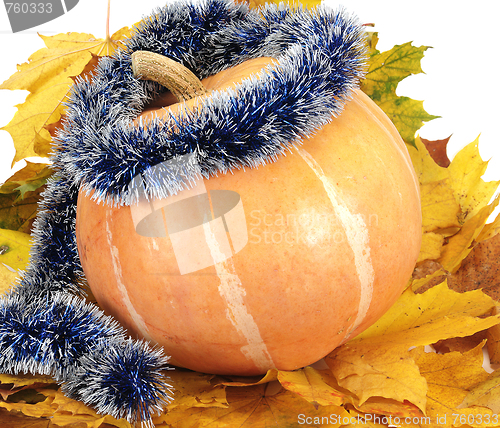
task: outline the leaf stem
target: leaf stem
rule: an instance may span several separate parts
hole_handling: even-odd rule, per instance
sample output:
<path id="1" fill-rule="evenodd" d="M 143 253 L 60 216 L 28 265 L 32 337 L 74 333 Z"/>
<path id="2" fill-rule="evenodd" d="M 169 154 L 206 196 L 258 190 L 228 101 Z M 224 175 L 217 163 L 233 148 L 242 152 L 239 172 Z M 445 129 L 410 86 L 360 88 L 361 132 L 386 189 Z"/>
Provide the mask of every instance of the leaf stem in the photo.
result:
<path id="1" fill-rule="evenodd" d="M 106 39 L 107 55 L 108 57 L 110 53 L 109 50 L 109 42 L 111 41 L 110 30 L 110 6 L 111 0 L 108 0 L 107 12 L 106 27 Z"/>

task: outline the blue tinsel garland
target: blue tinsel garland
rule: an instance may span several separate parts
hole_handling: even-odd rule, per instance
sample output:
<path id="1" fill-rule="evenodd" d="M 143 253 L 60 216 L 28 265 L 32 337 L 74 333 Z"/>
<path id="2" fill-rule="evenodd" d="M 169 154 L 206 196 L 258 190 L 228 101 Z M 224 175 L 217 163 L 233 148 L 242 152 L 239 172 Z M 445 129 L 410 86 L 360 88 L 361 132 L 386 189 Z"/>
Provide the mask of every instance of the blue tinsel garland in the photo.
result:
<path id="1" fill-rule="evenodd" d="M 139 174 L 143 177 L 147 198 L 165 197 L 182 189 L 200 173 L 207 177 L 236 168 L 255 167 L 278 159 L 280 155 L 338 115 L 362 76 L 365 65 L 365 41 L 362 27 L 343 12 L 335 12 L 326 7 L 309 10 L 270 5 L 253 11 L 245 5 L 222 0 L 208 0 L 196 2 L 178 2 L 156 11 L 144 20 L 123 49 L 110 58 L 102 58 L 92 78 L 77 80 L 69 99 L 64 127 L 60 130 L 52 159 L 56 177 L 48 183 L 33 230 L 34 241 L 30 263 L 20 282 L 0 303 L 0 372 L 50 374 L 62 383 L 67 394 L 115 417 L 150 423 L 152 414 L 159 411 L 171 398 L 171 387 L 163 370 L 168 367 L 168 359 L 156 348 L 127 337 L 119 326 L 96 307 L 84 302 L 80 285 L 85 279 L 76 247 L 75 226 L 77 194 L 80 189 L 92 191 L 95 198 L 102 203 L 125 205 L 137 200 L 138 189 L 131 185 Z M 214 93 L 197 111 L 176 118 L 176 130 L 167 130 L 160 120 L 134 127 L 132 122 L 149 102 L 165 89 L 155 83 L 136 79 L 131 69 L 131 54 L 139 50 L 153 51 L 179 61 L 201 79 L 252 58 L 267 56 L 275 58 L 278 62 L 260 78 L 245 80 L 237 89 Z M 181 175 L 164 168 L 152 168 L 186 154 L 196 155 L 196 169 L 185 164 Z"/>

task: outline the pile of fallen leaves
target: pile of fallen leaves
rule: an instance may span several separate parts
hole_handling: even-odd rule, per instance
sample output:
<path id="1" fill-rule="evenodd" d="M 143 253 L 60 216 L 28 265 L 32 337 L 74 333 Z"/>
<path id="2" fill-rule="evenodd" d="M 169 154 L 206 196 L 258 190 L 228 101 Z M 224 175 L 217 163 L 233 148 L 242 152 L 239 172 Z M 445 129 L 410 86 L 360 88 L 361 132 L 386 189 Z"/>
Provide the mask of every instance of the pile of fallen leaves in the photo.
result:
<path id="1" fill-rule="evenodd" d="M 425 113 L 421 102 L 395 95 L 398 83 L 409 75 L 421 72 L 420 62 L 427 47 L 416 47 L 409 43 L 398 45 L 386 52 L 376 50 L 377 34 L 372 34 L 369 41 L 371 50 L 370 67 L 362 88 L 391 118 L 405 140 L 420 182 L 423 220 L 423 241 L 419 259 L 407 288 L 397 302 L 375 325 L 334 351 L 317 364 L 294 371 L 271 370 L 263 377 L 248 378 L 216 376 L 179 369 L 169 373 L 176 388 L 175 399 L 154 422 L 157 427 L 181 427 L 210 426 L 219 427 L 352 426 L 500 426 L 500 369 L 495 371 L 483 361 L 488 355 L 493 367 L 500 363 L 500 319 L 497 307 L 499 297 L 500 215 L 491 223 L 486 223 L 500 200 L 493 197 L 500 183 L 482 180 L 487 164 L 480 158 L 477 140 L 468 145 L 450 161 L 446 155 L 446 141 L 426 141 L 414 136 L 423 123 L 435 117 Z M 71 33 L 43 38 L 46 47 L 34 53 L 18 72 L 1 85 L 0 89 L 27 89 L 30 94 L 5 129 L 12 135 L 16 149 L 15 161 L 34 155 L 48 157 L 53 133 L 64 113 L 62 103 L 76 75 L 90 72 L 99 56 L 111 54 L 130 31 L 126 27 L 104 40 L 96 40 L 92 35 Z M 0 420 L 4 427 L 131 427 L 126 421 L 96 414 L 92 409 L 63 395 L 50 377 L 0 375 Z M 30 242 L 29 233 L 41 193 L 51 172 L 47 164 L 29 163 L 0 187 L 0 293 L 9 288 L 28 261 Z"/>

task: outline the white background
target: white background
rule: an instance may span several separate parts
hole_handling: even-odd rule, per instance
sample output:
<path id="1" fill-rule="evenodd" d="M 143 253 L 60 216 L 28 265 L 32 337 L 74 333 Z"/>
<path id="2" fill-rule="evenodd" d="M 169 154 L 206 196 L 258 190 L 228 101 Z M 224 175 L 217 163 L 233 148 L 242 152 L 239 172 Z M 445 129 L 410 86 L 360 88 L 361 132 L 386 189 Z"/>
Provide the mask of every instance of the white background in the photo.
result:
<path id="1" fill-rule="evenodd" d="M 451 158 L 461 147 L 474 140 L 480 133 L 480 151 L 483 159 L 491 159 L 485 180 L 500 179 L 500 139 L 498 135 L 500 87 L 498 80 L 500 66 L 497 29 L 499 4 L 497 0 L 478 0 L 471 2 L 456 0 L 421 0 L 417 3 L 398 0 L 325 0 L 334 7 L 343 4 L 345 8 L 358 16 L 363 23 L 375 23 L 380 39 L 378 47 L 381 51 L 390 49 L 393 45 L 413 41 L 416 46 L 425 45 L 434 47 L 427 51 L 422 63 L 425 74 L 409 77 L 399 85 L 398 94 L 425 101 L 424 106 L 428 113 L 443 117 L 427 123 L 420 131 L 422 138 L 439 139 L 453 135 L 447 152 Z M 90 33 L 99 38 L 105 38 L 107 6 L 107 0 L 81 0 L 76 7 L 60 18 L 21 33 L 12 34 L 5 9 L 0 5 L 0 83 L 16 71 L 16 64 L 26 62 L 31 53 L 44 46 L 37 34 L 52 35 L 63 32 L 83 32 Z M 162 4 L 161 0 L 118 1 L 111 0 L 110 33 L 114 32 L 124 26 L 133 24 Z M 0 90 L 0 127 L 6 125 L 15 113 L 15 105 L 24 101 L 27 92 Z M 12 141 L 8 132 L 0 131 L 0 183 L 11 175 L 11 165 L 14 154 Z"/>

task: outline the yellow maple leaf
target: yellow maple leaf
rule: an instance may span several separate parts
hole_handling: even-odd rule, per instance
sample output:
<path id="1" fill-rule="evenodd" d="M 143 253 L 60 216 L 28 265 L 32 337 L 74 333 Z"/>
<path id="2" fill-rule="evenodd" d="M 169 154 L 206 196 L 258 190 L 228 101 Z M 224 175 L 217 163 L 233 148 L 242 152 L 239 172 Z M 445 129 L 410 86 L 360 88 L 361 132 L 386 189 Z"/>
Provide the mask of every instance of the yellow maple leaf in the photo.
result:
<path id="1" fill-rule="evenodd" d="M 234 427 L 245 428 L 262 428 L 296 426 L 317 426 L 327 424 L 332 427 L 339 427 L 346 424 L 353 417 L 342 407 L 332 405 L 316 407 L 297 395 L 283 388 L 277 381 L 245 387 L 226 387 L 226 393 L 229 406 L 225 408 L 215 407 L 197 407 L 183 410 L 173 409 L 160 416 L 152 419 L 156 427 L 173 426 L 180 428 L 196 427 L 230 428 Z"/>
<path id="2" fill-rule="evenodd" d="M 338 381 L 341 387 L 353 392 L 359 399 L 360 405 L 372 397 L 382 397 L 396 400 L 400 402 L 408 401 L 418 407 L 421 411 L 425 413 L 427 386 L 425 379 L 420 375 L 418 367 L 408 353 L 407 346 L 382 346 L 378 344 L 353 343 L 345 345 L 335 350 L 325 359 Z"/>
<path id="3" fill-rule="evenodd" d="M 0 407 L 12 411 L 18 412 L 26 416 L 38 418 L 44 418 L 51 417 L 54 413 L 54 407 L 52 407 L 52 397 L 48 397 L 43 401 L 39 402 L 35 404 L 31 404 L 23 402 L 8 402 L 0 401 Z"/>
<path id="4" fill-rule="evenodd" d="M 492 238 L 498 234 L 500 233 L 500 214 L 498 214 L 494 221 L 485 225 L 475 240 L 477 243 L 482 242 Z"/>
<path id="5" fill-rule="evenodd" d="M 449 177 L 449 174 L 447 168 L 440 166 L 436 163 L 423 143 L 421 138 L 417 136 L 415 143 L 415 148 L 407 144 L 407 148 L 418 179 L 420 183 L 425 183 L 443 180 Z"/>
<path id="6" fill-rule="evenodd" d="M 498 316 L 487 316 L 496 303 L 479 290 L 460 294 L 448 289 L 446 281 L 420 294 L 414 294 L 411 289 L 407 289 L 396 303 L 378 322 L 349 342 L 333 351 L 325 360 L 341 387 L 354 393 L 362 404 L 372 397 L 384 397 L 402 402 L 406 400 L 418 407 L 422 412 L 426 412 L 427 384 L 413 358 L 408 352 L 409 347 L 431 344 L 445 338 L 467 336 L 500 323 Z"/>
<path id="7" fill-rule="evenodd" d="M 350 411 L 355 413 L 360 412 L 363 414 L 371 415 L 369 422 L 387 425 L 383 419 L 376 417 L 380 415 L 387 416 L 393 418 L 410 418 L 410 419 L 422 417 L 423 413 L 419 408 L 406 400 L 404 402 L 400 402 L 390 399 L 379 397 L 371 397 L 361 405 L 358 406 L 351 402 L 346 404 L 345 406 Z"/>
<path id="8" fill-rule="evenodd" d="M 428 233 L 423 233 L 422 238 L 421 249 L 418 257 L 417 262 L 418 263 L 424 260 L 436 260 L 441 256 L 441 252 L 445 239 L 444 235 L 432 232 L 426 232 Z"/>
<path id="9" fill-rule="evenodd" d="M 271 369 L 262 377 L 237 377 L 229 376 L 229 380 L 224 380 L 220 382 L 221 385 L 230 386 L 249 386 L 258 385 L 275 381 L 278 379 L 278 369 Z"/>
<path id="10" fill-rule="evenodd" d="M 473 249 L 472 243 L 478 238 L 488 219 L 500 201 L 500 195 L 489 205 L 483 206 L 472 218 L 469 216 L 457 234 L 449 238 L 448 244 L 443 246 L 441 255 L 438 261 L 447 271 L 453 273 L 458 270 L 462 262 Z"/>
<path id="11" fill-rule="evenodd" d="M 0 374 L 0 384 L 12 384 L 14 388 L 21 386 L 25 386 L 37 384 L 55 384 L 55 382 L 50 376 L 44 375 L 20 375 L 22 376 L 7 374 Z"/>
<path id="12" fill-rule="evenodd" d="M 485 182 L 482 178 L 488 163 L 481 160 L 478 148 L 478 140 L 473 141 L 461 150 L 455 157 L 448 167 L 441 167 L 433 160 L 421 139 L 416 137 L 415 147 L 407 146 L 420 183 L 422 214 L 422 244 L 418 262 L 426 260 L 436 260 L 449 272 L 456 271 L 465 257 L 471 252 L 471 244 L 491 237 L 500 230 L 500 217 L 495 224 L 485 225 L 498 200 L 489 202 L 499 185 L 500 181 Z"/>
<path id="13" fill-rule="evenodd" d="M 129 35 L 129 29 L 125 27 L 105 39 L 96 39 L 93 35 L 84 33 L 69 33 L 52 36 L 41 36 L 46 46 L 32 54 L 27 63 L 18 66 L 18 71 L 7 80 L 0 85 L 0 89 L 22 89 L 30 92 L 24 103 L 20 104 L 14 117 L 3 129 L 10 133 L 13 139 L 16 151 L 13 162 L 32 156 L 48 156 L 51 138 L 46 126 L 59 120 L 63 111 L 62 103 L 69 91 L 73 83 L 72 77 L 81 74 L 93 56 L 109 55 L 113 53 L 125 37 Z"/>
<path id="14" fill-rule="evenodd" d="M 497 370 L 489 375 L 487 379 L 471 388 L 468 392 L 463 401 L 456 407 L 459 409 L 475 406 L 480 406 L 489 408 L 495 414 L 500 414 L 500 370 Z"/>
<path id="15" fill-rule="evenodd" d="M 361 403 L 355 394 L 340 387 L 331 370 L 327 369 L 327 365 L 323 362 L 321 370 L 309 366 L 293 371 L 269 370 L 265 376 L 259 379 L 251 378 L 235 381 L 225 381 L 221 384 L 228 386 L 254 386 L 277 381 L 286 389 L 305 399 L 316 407 L 329 405 L 342 406 L 357 414 L 388 414 L 396 416 L 414 417 L 423 414 L 416 406 L 408 402 L 398 402 L 380 397 L 372 397 Z M 365 421 L 355 420 L 357 424 Z"/>
<path id="16" fill-rule="evenodd" d="M 278 380 L 283 387 L 303 398 L 312 404 L 324 406 L 332 405 L 341 406 L 345 401 L 345 393 L 337 390 L 325 381 L 325 377 L 329 377 L 330 371 L 319 371 L 311 367 L 305 367 L 304 369 L 293 371 L 278 371 Z"/>
<path id="17" fill-rule="evenodd" d="M 461 208 L 455 199 L 450 178 L 441 180 L 421 183 L 421 197 L 422 223 L 423 233 L 430 232 L 440 229 L 445 229 L 459 226 L 458 217 Z"/>
<path id="18" fill-rule="evenodd" d="M 59 390 L 50 389 L 52 390 L 42 390 L 41 393 L 47 396 L 47 400 L 51 400 L 50 401 L 53 412 L 50 418 L 52 424 L 62 427 L 74 425 L 83 426 L 87 428 L 98 428 L 105 424 L 109 424 L 119 428 L 132 428 L 132 425 L 124 419 L 117 419 L 109 415 L 99 415 L 92 409 L 81 402 L 72 399 L 66 396 Z"/>
<path id="19" fill-rule="evenodd" d="M 461 294 L 450 291 L 445 282 L 417 296 L 410 287 L 383 318 L 368 330 L 336 350 L 326 358 L 330 369 L 319 370 L 309 367 L 294 371 L 270 370 L 264 377 L 247 379 L 223 378 L 178 369 L 170 374 L 176 386 L 175 399 L 161 416 L 154 419 L 155 426 L 273 427 L 305 425 L 354 426 L 376 427 L 380 424 L 362 416 L 367 414 L 419 416 L 426 411 L 434 416 L 441 410 L 446 417 L 461 406 L 455 397 L 451 396 L 454 363 L 463 369 L 459 374 L 460 403 L 467 406 L 482 405 L 482 401 L 467 391 L 474 391 L 474 386 L 487 381 L 484 370 L 479 370 L 481 348 L 464 354 L 456 353 L 445 356 L 427 355 L 419 348 L 409 352 L 408 347 L 434 343 L 441 339 L 467 335 L 498 326 L 500 316 L 489 314 L 496 303 L 479 291 Z M 496 184 L 482 181 L 485 164 L 479 157 L 475 143 L 456 156 L 449 168 L 439 167 L 417 137 L 417 150 L 409 148 L 421 186 L 423 214 L 423 243 L 419 261 L 438 260 L 449 270 L 460 264 L 473 242 L 492 237 L 500 226 L 500 215 L 492 225 L 485 225 L 487 214 L 494 205 L 487 205 Z M 44 126 L 59 120 L 62 111 L 61 102 L 72 83 L 71 76 L 81 73 L 94 55 L 109 55 L 114 47 L 110 40 L 96 40 L 89 34 L 72 34 L 43 38 L 47 47 L 37 52 L 2 87 L 27 89 L 32 92 L 20 110 L 25 116 L 19 115 L 7 126 L 17 137 L 20 158 L 32 153 L 45 155 L 49 150 L 51 138 Z M 49 417 L 57 425 L 78 425 L 92 428 L 107 424 L 129 428 L 130 424 L 97 415 L 93 410 L 62 395 L 59 390 L 40 391 L 47 398 L 38 404 L 16 403 L 2 403 L 1 407 L 40 417 Z M 113 34 L 114 40 L 121 40 L 128 30 Z M 413 281 L 414 289 L 425 282 L 426 278 Z M 444 274 L 444 270 L 437 270 L 428 277 Z M 467 409 L 468 414 L 478 414 L 475 410 Z M 24 121 L 33 129 L 28 132 Z M 307 6 L 319 4 L 313 0 Z M 443 392 L 443 402 L 438 401 Z M 468 164 L 468 157 L 475 158 Z"/>
<path id="20" fill-rule="evenodd" d="M 24 270 L 29 260 L 29 253 L 31 246 L 31 236 L 28 234 L 11 230 L 4 229 L 0 229 L 0 295 L 3 294 L 11 288 L 19 276 L 19 271 Z"/>
<path id="21" fill-rule="evenodd" d="M 449 173 L 456 200 L 460 204 L 461 210 L 460 220 L 462 221 L 475 215 L 488 204 L 500 184 L 500 181 L 485 182 L 482 177 L 486 171 L 488 162 L 482 160 L 478 149 L 479 139 L 478 138 L 466 146 L 460 151 L 456 155 L 448 168 Z"/>
<path id="22" fill-rule="evenodd" d="M 210 381 L 215 376 L 181 369 L 178 369 L 173 371 L 169 372 L 169 376 L 176 387 L 174 394 L 174 399 L 167 407 L 167 411 L 188 409 L 194 407 L 216 407 L 227 408 L 228 406 L 224 387 L 220 385 L 215 385 Z"/>
<path id="23" fill-rule="evenodd" d="M 483 407 L 477 407 L 459 408 L 468 394 L 470 389 L 488 378 L 488 374 L 483 368 L 483 343 L 466 353 L 452 352 L 445 354 L 425 353 L 422 348 L 416 348 L 410 352 L 419 368 L 422 376 L 426 378 L 428 386 L 427 403 L 426 413 L 428 420 L 425 426 L 445 428 L 451 426 L 458 427 L 465 425 L 478 427 L 495 426 L 500 425 L 499 416 L 494 414 L 490 409 Z"/>
<path id="24" fill-rule="evenodd" d="M 351 423 L 343 426 L 342 428 L 387 428 L 389 419 L 384 415 L 382 415 L 366 412 L 351 411 L 352 415 L 353 415 L 352 419 L 354 423 Z"/>
<path id="25" fill-rule="evenodd" d="M 409 287 L 383 317 L 370 327 L 352 340 L 353 343 L 378 344 L 386 346 L 390 344 L 394 346 L 405 345 L 406 347 L 428 345 L 447 338 L 467 336 L 486 329 L 499 323 L 500 319 L 498 315 L 488 316 L 492 308 L 496 306 L 496 302 L 480 290 L 476 290 L 464 293 L 458 293 L 449 289 L 445 281 L 421 294 L 415 294 Z"/>

